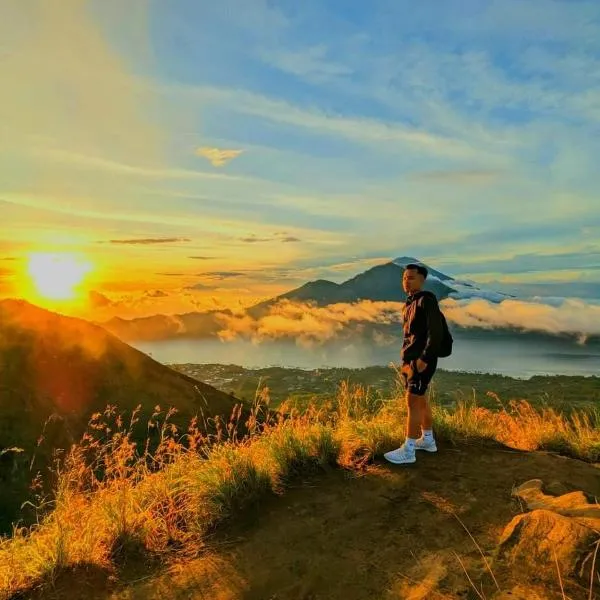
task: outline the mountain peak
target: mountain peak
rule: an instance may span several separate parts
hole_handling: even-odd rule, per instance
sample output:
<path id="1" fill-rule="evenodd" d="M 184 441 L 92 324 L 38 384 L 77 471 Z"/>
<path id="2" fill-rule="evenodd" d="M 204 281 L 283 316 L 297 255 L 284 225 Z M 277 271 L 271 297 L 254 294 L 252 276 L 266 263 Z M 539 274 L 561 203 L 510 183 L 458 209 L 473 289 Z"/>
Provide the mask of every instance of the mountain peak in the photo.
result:
<path id="1" fill-rule="evenodd" d="M 397 265 L 402 267 L 406 267 L 407 265 L 412 263 L 419 264 L 424 264 L 419 260 L 413 257 L 406 256 L 402 256 L 402 257 L 395 258 L 392 262 Z"/>

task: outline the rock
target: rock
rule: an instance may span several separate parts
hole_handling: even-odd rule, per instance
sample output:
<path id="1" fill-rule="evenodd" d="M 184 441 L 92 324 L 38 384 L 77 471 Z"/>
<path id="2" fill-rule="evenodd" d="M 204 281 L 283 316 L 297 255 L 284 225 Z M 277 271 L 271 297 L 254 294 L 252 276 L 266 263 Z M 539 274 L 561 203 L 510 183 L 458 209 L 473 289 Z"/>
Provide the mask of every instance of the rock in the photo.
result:
<path id="1" fill-rule="evenodd" d="M 515 570 L 528 571 L 534 579 L 555 584 L 558 578 L 557 563 L 562 577 L 581 577 L 585 575 L 581 565 L 592 550 L 598 534 L 591 528 L 581 523 L 576 519 L 545 509 L 536 509 L 529 513 L 516 516 L 505 529 L 501 537 L 497 558 L 505 561 L 508 566 Z"/>
<path id="2" fill-rule="evenodd" d="M 541 509 L 551 510 L 564 516 L 580 518 L 586 520 L 588 525 L 595 526 L 591 521 L 598 520 L 597 526 L 600 526 L 600 504 L 593 503 L 589 503 L 585 494 L 581 491 L 575 491 L 556 496 L 546 494 L 542 491 L 543 483 L 540 479 L 533 479 L 524 483 L 513 491 L 513 495 L 526 502 L 528 508 L 532 510 Z"/>
<path id="3" fill-rule="evenodd" d="M 553 481 L 548 484 L 544 486 L 547 493 L 554 496 L 560 496 L 569 493 L 569 489 L 566 485 L 559 481 Z"/>
<path id="4" fill-rule="evenodd" d="M 514 490 L 513 495 L 518 496 L 528 492 L 530 490 L 537 492 L 542 490 L 543 486 L 543 481 L 540 479 L 532 479 L 525 482 L 518 487 Z"/>

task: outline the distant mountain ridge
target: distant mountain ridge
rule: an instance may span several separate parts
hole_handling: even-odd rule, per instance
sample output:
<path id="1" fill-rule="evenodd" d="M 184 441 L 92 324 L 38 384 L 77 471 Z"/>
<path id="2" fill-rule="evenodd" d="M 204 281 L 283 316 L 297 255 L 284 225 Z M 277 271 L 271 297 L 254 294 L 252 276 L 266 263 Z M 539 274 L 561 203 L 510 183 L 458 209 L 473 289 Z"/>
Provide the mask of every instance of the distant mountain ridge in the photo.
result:
<path id="1" fill-rule="evenodd" d="M 411 263 L 426 266 L 429 274 L 425 283 L 425 289 L 435 294 L 439 301 L 448 298 L 463 299 L 481 297 L 493 302 L 499 302 L 512 296 L 491 290 L 484 290 L 474 282 L 455 278 L 441 272 L 412 257 L 400 257 L 388 262 L 371 268 L 340 284 L 323 279 L 307 283 L 300 287 L 252 307 L 248 312 L 253 315 L 282 300 L 309 301 L 321 306 L 342 302 L 358 302 L 362 300 L 405 302 L 406 295 L 402 287 L 402 277 L 406 266 Z"/>
<path id="2" fill-rule="evenodd" d="M 219 318 L 234 315 L 230 310 L 225 309 L 220 311 L 192 312 L 175 315 L 156 314 L 151 316 L 126 319 L 115 317 L 99 325 L 103 327 L 121 339 L 141 341 L 171 338 L 186 335 L 193 337 L 214 337 L 222 329 Z"/>
<path id="3" fill-rule="evenodd" d="M 432 292 L 440 300 L 447 298 L 463 299 L 476 298 L 483 298 L 493 302 L 499 302 L 513 296 L 491 290 L 485 290 L 473 282 L 452 277 L 439 271 L 412 257 L 403 256 L 382 264 L 377 265 L 341 283 L 337 283 L 324 279 L 310 281 L 299 287 L 245 309 L 248 316 L 257 319 L 267 314 L 272 307 L 283 301 L 307 302 L 322 307 L 338 303 L 354 303 L 366 300 L 386 302 L 403 302 L 407 299 L 402 287 L 402 275 L 407 264 L 413 263 L 425 265 L 430 273 L 425 284 L 425 289 Z M 194 312 L 176 315 L 156 315 L 148 317 L 129 319 L 114 318 L 101 325 L 124 340 L 155 340 L 185 337 L 190 338 L 214 338 L 223 328 L 223 318 L 231 317 L 233 313 L 228 310 L 214 311 Z"/>

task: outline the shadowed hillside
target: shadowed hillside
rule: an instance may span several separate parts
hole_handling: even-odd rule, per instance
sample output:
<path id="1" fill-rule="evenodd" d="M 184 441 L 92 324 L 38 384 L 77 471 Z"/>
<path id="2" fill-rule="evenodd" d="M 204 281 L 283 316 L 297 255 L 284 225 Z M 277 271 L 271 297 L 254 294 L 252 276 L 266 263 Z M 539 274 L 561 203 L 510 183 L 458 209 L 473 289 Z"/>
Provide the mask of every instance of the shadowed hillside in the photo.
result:
<path id="1" fill-rule="evenodd" d="M 9 519 L 25 496 L 27 483 L 37 469 L 45 467 L 54 448 L 66 448 L 81 436 L 91 416 L 111 405 L 127 416 L 140 405 L 140 437 L 146 436 L 145 423 L 159 405 L 165 413 L 171 406 L 178 410 L 169 420 L 186 427 L 194 415 L 206 418 L 219 415 L 229 418 L 236 403 L 233 397 L 199 381 L 176 372 L 127 345 L 100 327 L 79 319 L 62 316 L 21 301 L 6 300 L 0 303 L 0 453 L 0 479 L 5 493 L 0 496 L 0 513 L 4 521 L 0 526 L 5 529 Z"/>

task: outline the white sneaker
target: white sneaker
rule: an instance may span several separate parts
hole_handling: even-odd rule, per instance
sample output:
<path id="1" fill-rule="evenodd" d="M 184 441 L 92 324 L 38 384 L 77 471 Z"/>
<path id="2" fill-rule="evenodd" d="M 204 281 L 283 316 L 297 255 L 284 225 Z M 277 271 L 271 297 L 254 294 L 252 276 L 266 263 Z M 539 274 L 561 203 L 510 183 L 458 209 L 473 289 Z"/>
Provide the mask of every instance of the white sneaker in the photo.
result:
<path id="1" fill-rule="evenodd" d="M 395 450 L 388 452 L 384 454 L 384 458 L 390 462 L 396 464 L 411 464 L 416 462 L 416 457 L 414 452 L 412 453 L 409 452 L 404 445 L 399 448 Z"/>
<path id="2" fill-rule="evenodd" d="M 430 441 L 426 441 L 422 436 L 415 441 L 415 450 L 424 450 L 432 453 L 437 452 L 437 448 L 434 438 Z"/>

